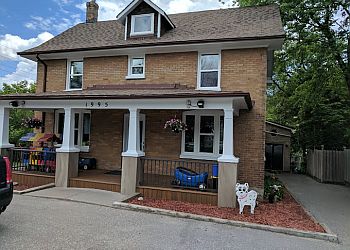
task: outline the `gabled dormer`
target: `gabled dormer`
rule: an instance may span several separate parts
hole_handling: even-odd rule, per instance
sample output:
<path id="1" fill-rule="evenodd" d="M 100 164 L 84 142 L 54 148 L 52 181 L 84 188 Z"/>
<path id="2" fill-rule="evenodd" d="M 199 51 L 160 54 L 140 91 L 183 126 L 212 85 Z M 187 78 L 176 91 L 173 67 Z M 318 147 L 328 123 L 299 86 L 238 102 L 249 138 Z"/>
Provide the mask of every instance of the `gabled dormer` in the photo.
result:
<path id="1" fill-rule="evenodd" d="M 143 37 L 161 37 L 165 33 L 170 30 L 175 28 L 175 26 L 165 12 L 151 1 L 149 0 L 134 0 L 122 11 L 118 14 L 117 19 L 120 22 L 125 26 L 125 40 Z"/>

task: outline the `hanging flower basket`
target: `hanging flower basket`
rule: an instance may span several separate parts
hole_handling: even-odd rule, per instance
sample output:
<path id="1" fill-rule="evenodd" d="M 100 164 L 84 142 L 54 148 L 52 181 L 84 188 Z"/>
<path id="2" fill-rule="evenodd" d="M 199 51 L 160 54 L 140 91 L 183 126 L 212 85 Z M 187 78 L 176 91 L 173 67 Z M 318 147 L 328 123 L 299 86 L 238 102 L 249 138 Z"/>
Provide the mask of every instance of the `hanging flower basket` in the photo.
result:
<path id="1" fill-rule="evenodd" d="M 179 133 L 186 130 L 187 129 L 187 125 L 175 116 L 175 117 L 165 122 L 164 129 L 170 128 L 172 132 L 177 133 Z"/>
<path id="2" fill-rule="evenodd" d="M 22 125 L 28 128 L 36 128 L 38 129 L 43 126 L 43 124 L 42 120 L 35 118 L 28 118 L 23 120 Z"/>

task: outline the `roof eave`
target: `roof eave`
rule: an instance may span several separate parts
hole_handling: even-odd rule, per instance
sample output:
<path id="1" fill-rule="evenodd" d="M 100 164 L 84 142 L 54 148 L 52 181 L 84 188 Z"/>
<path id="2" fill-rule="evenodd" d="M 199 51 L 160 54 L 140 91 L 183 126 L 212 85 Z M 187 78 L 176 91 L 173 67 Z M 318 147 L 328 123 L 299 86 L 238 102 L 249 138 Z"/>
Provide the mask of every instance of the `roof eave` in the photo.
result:
<path id="1" fill-rule="evenodd" d="M 142 47 L 159 46 L 178 45 L 182 45 L 201 43 L 225 42 L 246 41 L 258 40 L 279 39 L 285 39 L 285 33 L 280 35 L 268 36 L 258 37 L 254 37 L 232 38 L 217 39 L 199 40 L 180 41 L 164 42 L 156 42 L 141 44 L 130 44 L 110 46 L 98 47 L 83 48 L 65 49 L 60 50 L 34 51 L 27 51 L 17 52 L 17 55 L 21 56 L 25 56 L 41 54 L 45 54 L 60 53 L 69 52 L 90 51 L 99 50 L 114 49 L 133 48 Z"/>

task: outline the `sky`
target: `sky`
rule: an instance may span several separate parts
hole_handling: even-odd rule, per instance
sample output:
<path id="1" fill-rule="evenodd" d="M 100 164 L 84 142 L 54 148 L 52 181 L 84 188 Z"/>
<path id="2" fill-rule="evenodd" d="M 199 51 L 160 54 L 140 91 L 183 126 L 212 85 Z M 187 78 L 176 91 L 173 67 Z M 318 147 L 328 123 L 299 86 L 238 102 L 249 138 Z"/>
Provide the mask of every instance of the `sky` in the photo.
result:
<path id="1" fill-rule="evenodd" d="M 85 21 L 86 0 L 1 0 L 0 11 L 0 86 L 4 83 L 12 83 L 24 80 L 32 82 L 36 80 L 36 63 L 20 57 L 15 53 L 21 51 L 37 46 L 69 28 L 77 24 Z M 193 11 L 223 8 L 228 7 L 223 5 L 217 0 L 154 0 L 152 1 L 169 14 Z M 124 9 L 131 0 L 96 0 L 100 7 L 99 12 L 99 21 L 108 20 L 113 20 L 120 11 Z"/>

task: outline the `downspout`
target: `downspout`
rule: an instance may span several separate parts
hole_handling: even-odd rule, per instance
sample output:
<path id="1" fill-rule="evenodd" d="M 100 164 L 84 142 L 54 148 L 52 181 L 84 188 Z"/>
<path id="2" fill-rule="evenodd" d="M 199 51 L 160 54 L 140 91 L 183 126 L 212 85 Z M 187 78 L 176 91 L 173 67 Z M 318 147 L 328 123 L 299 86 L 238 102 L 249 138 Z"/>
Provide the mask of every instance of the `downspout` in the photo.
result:
<path id="1" fill-rule="evenodd" d="M 47 84 L 47 65 L 44 61 L 40 59 L 39 54 L 37 54 L 36 57 L 38 61 L 39 62 L 43 64 L 44 66 L 44 71 L 42 92 L 46 92 Z M 42 112 L 42 122 L 43 120 L 42 133 L 46 132 L 45 131 L 45 126 L 46 116 L 46 112 Z"/>

